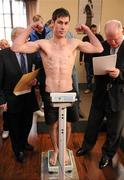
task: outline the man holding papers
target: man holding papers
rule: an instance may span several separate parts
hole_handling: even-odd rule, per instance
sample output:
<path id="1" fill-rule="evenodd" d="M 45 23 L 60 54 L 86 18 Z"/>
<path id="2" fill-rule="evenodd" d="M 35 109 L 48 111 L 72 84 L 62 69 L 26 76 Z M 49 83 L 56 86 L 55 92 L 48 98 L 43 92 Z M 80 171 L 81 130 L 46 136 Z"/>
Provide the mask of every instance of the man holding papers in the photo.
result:
<path id="1" fill-rule="evenodd" d="M 17 96 L 13 93 L 14 89 L 16 85 L 19 81 L 24 73 L 26 73 L 31 72 L 33 67 L 37 65 L 34 64 L 35 60 L 35 55 L 33 54 L 21 54 L 13 52 L 10 48 L 6 48 L 6 49 L 0 51 L 0 108 L 2 108 L 7 114 L 9 131 L 10 133 L 10 137 L 12 145 L 12 148 L 16 157 L 17 161 L 22 162 L 24 158 L 24 151 L 27 150 L 33 150 L 33 147 L 29 144 L 28 144 L 27 140 L 32 124 L 33 111 L 39 110 L 38 109 L 37 101 L 35 97 L 34 89 L 31 88 L 31 92 Z M 20 27 L 18 28 L 14 28 L 12 31 L 12 41 L 20 34 L 26 29 Z M 29 85 L 32 86 L 32 80 Z"/>
<path id="2" fill-rule="evenodd" d="M 99 131 L 104 117 L 105 115 L 107 118 L 107 135 L 106 140 L 102 148 L 102 155 L 101 159 L 99 163 L 99 168 L 103 168 L 107 166 L 112 165 L 112 159 L 115 154 L 116 153 L 119 146 L 120 139 L 122 130 L 124 123 L 124 44 L 122 30 L 122 26 L 120 22 L 121 21 L 114 20 L 110 20 L 112 21 L 108 21 L 105 25 L 105 33 L 107 41 L 106 40 L 103 44 L 104 50 L 101 55 L 101 56 L 105 56 L 115 53 L 117 54 L 116 67 L 110 68 L 107 69 L 105 75 L 96 75 L 95 78 L 95 88 L 92 100 L 92 103 L 88 120 L 88 124 L 85 135 L 84 140 L 81 147 L 77 152 L 77 156 L 85 155 L 87 153 L 92 149 L 96 142 Z M 110 60 L 109 58 L 108 61 Z"/>

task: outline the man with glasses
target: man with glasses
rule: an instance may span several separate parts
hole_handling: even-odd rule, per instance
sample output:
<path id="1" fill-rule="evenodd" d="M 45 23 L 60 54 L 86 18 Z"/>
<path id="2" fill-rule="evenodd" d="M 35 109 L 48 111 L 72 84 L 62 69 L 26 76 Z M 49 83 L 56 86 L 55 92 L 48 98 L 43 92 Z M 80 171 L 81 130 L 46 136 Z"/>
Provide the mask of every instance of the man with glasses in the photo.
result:
<path id="1" fill-rule="evenodd" d="M 122 129 L 124 124 L 124 58 L 123 60 L 124 54 L 124 46 L 123 35 L 122 30 L 123 32 L 122 26 L 120 21 L 114 20 L 109 20 L 105 25 L 105 29 L 104 27 L 106 38 L 107 40 L 103 42 L 104 51 L 100 54 L 105 56 L 110 54 L 117 53 L 117 58 L 116 67 L 112 69 L 108 69 L 108 70 L 105 75 L 99 75 L 95 76 L 95 88 L 93 96 L 92 101 L 90 112 L 88 120 L 88 124 L 85 135 L 84 140 L 81 147 L 77 152 L 77 156 L 85 155 L 86 154 L 92 149 L 96 142 L 98 135 L 103 119 L 103 117 L 107 116 L 107 134 L 105 142 L 102 148 L 102 157 L 99 163 L 99 168 L 101 169 L 107 166 L 112 165 L 112 159 L 118 149 L 121 136 Z"/>

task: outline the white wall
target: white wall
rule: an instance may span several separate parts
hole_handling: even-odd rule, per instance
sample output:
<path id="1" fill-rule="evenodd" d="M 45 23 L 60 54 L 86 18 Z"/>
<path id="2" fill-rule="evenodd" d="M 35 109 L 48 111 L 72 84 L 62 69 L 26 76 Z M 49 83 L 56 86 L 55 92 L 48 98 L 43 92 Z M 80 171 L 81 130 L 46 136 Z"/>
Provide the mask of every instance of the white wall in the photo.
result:
<path id="1" fill-rule="evenodd" d="M 104 34 L 104 30 L 103 29 L 105 28 L 103 28 L 106 21 L 113 19 L 116 19 L 121 21 L 123 25 L 124 23 L 124 16 L 123 12 L 124 6 L 124 1 L 122 0 L 103 0 L 102 3 L 103 1 L 102 5 L 102 9 L 101 24 L 101 33 Z"/>

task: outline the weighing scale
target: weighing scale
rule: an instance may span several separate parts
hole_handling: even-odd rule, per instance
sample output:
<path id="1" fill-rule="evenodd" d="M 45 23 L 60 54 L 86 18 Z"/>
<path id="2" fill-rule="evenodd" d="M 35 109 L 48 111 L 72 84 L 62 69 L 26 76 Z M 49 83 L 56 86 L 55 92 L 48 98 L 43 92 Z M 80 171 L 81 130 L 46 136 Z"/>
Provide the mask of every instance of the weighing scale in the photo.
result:
<path id="1" fill-rule="evenodd" d="M 67 151 L 68 151 L 69 158 L 69 162 L 66 166 L 65 163 L 65 156 L 64 151 L 66 148 L 66 119 L 67 107 L 72 106 L 72 105 L 76 100 L 76 93 L 74 92 L 72 93 L 50 93 L 51 100 L 53 107 L 58 107 L 59 109 L 59 156 L 57 162 L 55 166 L 50 165 L 49 160 L 50 156 L 52 152 L 51 150 L 49 151 L 48 152 L 48 171 L 51 172 L 58 172 L 59 170 L 59 179 L 61 180 L 65 180 L 65 172 L 71 172 L 73 169 L 73 163 L 72 159 L 73 153 L 72 151 L 68 149 Z"/>

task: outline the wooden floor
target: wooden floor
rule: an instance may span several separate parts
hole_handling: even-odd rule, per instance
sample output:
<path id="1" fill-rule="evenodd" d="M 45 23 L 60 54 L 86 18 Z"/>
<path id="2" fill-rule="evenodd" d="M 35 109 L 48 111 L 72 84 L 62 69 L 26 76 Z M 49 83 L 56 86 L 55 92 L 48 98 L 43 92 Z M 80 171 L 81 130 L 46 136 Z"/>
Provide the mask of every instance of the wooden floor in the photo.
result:
<path id="1" fill-rule="evenodd" d="M 5 140 L 1 142 L 0 146 L 0 180 L 41 180 L 40 174 L 41 172 L 40 168 L 41 164 L 41 152 L 44 152 L 52 148 L 51 142 L 50 138 L 48 134 L 39 134 L 38 136 L 37 143 L 34 144 L 36 148 L 34 152 L 28 152 L 26 155 L 25 160 L 23 164 L 18 163 L 15 161 L 13 153 L 11 149 L 10 139 Z M 120 149 L 115 157 L 113 163 L 114 167 L 112 168 L 106 168 L 103 170 L 99 170 L 98 165 L 101 155 L 101 147 L 104 141 L 105 137 L 106 136 L 102 133 L 99 137 L 97 143 L 93 149 L 90 154 L 80 158 L 75 156 L 76 151 L 79 147 L 81 143 L 83 138 L 82 133 L 73 133 L 70 140 L 69 148 L 72 149 L 74 154 L 77 167 L 80 179 L 81 180 L 124 180 L 124 154 L 123 154 Z M 35 141 L 36 143 L 36 138 Z"/>

